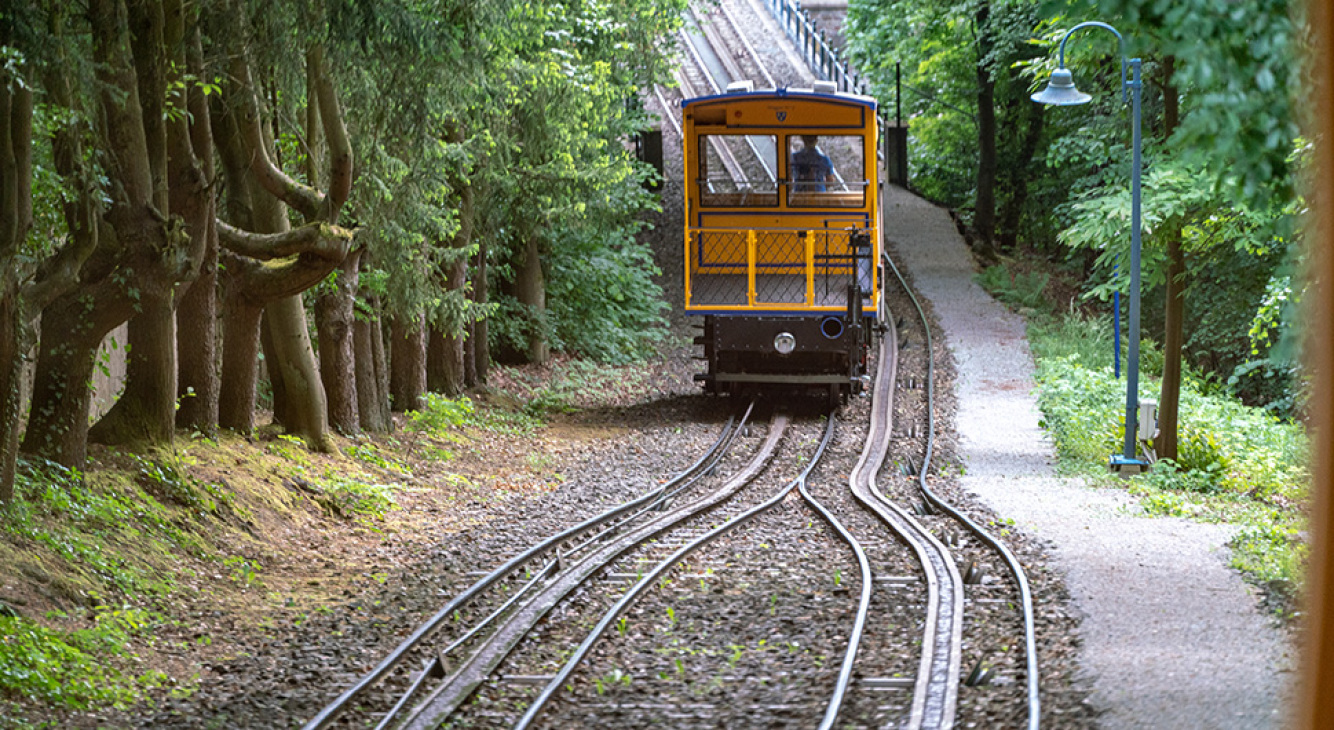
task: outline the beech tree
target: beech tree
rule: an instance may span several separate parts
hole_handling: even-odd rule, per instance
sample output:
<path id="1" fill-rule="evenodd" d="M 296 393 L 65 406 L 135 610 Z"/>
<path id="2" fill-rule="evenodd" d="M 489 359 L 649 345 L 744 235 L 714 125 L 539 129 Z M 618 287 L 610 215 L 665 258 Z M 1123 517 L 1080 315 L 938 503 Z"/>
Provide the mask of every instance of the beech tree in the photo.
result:
<path id="1" fill-rule="evenodd" d="M 1029 83 L 1020 66 L 1042 53 L 1030 40 L 1039 21 L 1038 4 L 1030 0 L 971 0 L 961 3 L 932 0 L 871 0 L 850 5 L 848 23 L 851 58 L 882 100 L 894 99 L 896 63 L 902 70 L 903 106 L 912 117 L 914 184 L 929 197 L 963 209 L 970 217 L 979 253 L 994 259 L 997 247 L 1013 248 L 1030 202 L 1028 179 L 1043 148 L 1044 113 L 1028 100 Z"/>
<path id="2" fill-rule="evenodd" d="M 167 98 L 163 3 L 136 0 L 132 14 L 124 0 L 89 0 L 87 20 L 91 29 L 96 91 L 88 96 L 96 101 L 106 179 L 107 208 L 96 226 L 97 244 L 79 272 L 79 282 L 45 308 L 33 392 L 33 402 L 23 448 L 71 467 L 81 467 L 86 455 L 90 390 L 95 354 L 105 334 L 132 317 L 147 312 L 149 325 L 140 329 L 135 398 L 143 398 L 144 414 L 137 424 L 155 435 L 162 420 L 174 421 L 174 340 L 160 328 L 170 329 L 174 288 L 194 271 L 203 251 L 178 220 L 168 219 L 165 191 L 167 132 L 162 106 Z"/>
<path id="3" fill-rule="evenodd" d="M 93 427 L 88 437 L 108 444 L 131 441 L 169 442 L 174 434 L 177 397 L 177 358 L 176 313 L 182 287 L 187 287 L 202 272 L 201 263 L 212 246 L 213 192 L 199 161 L 212 157 L 210 121 L 205 106 L 195 103 L 196 116 L 190 113 L 189 94 L 201 95 L 200 89 L 190 82 L 185 46 L 193 40 L 187 33 L 198 28 L 191 10 L 189 18 L 182 0 L 165 0 L 159 3 L 136 1 L 130 5 L 131 37 L 143 113 L 145 136 L 153 188 L 152 206 L 161 215 L 171 215 L 183 238 L 180 259 L 167 265 L 175 267 L 155 285 L 142 287 L 129 328 L 126 388 L 112 409 Z M 211 398 L 209 383 L 201 383 L 201 397 Z"/>
<path id="4" fill-rule="evenodd" d="M 625 100 L 660 77 L 667 70 L 659 44 L 679 22 L 685 4 L 671 0 L 644 0 L 607 7 L 594 3 L 533 3 L 511 7 L 503 44 L 510 53 L 502 79 L 506 107 L 495 108 L 487 126 L 497 135 L 498 147 L 484 162 L 478 186 L 478 206 L 487 209 L 476 233 L 498 245 L 490 252 L 497 264 L 498 317 L 493 321 L 492 335 L 514 358 L 532 362 L 546 361 L 552 349 L 571 349 L 610 359 L 628 357 L 644 346 L 659 320 L 648 257 L 634 240 L 638 212 L 653 203 L 641 185 L 644 174 L 620 140 L 647 124 L 639 109 Z M 567 255 L 598 257 L 602 267 L 563 265 Z M 595 291 L 604 278 L 608 285 L 592 297 L 585 293 Z"/>
<path id="5" fill-rule="evenodd" d="M 1207 270 L 1219 250 L 1249 252 L 1271 281 L 1287 275 L 1278 269 L 1271 251 L 1293 250 L 1293 197 L 1298 130 L 1290 90 L 1297 88 L 1299 68 L 1294 51 L 1296 29 L 1289 4 L 1276 0 L 1240 4 L 1223 14 L 1206 0 L 1188 0 L 1165 7 L 1148 8 L 1122 0 L 1100 0 L 1089 11 L 1126 19 L 1135 44 L 1130 51 L 1148 57 L 1151 81 L 1161 95 L 1161 106 L 1149 105 L 1148 127 L 1159 130 L 1160 144 L 1150 144 L 1146 164 L 1150 178 L 1162 178 L 1163 184 L 1146 186 L 1146 208 L 1158 211 L 1149 237 L 1163 263 L 1159 276 L 1165 288 L 1163 377 L 1156 448 L 1159 457 L 1174 459 L 1178 456 L 1178 415 L 1186 341 L 1186 293 L 1192 279 Z M 1077 221 L 1063 236 L 1074 245 L 1104 249 L 1104 260 L 1125 249 L 1119 234 L 1127 232 L 1122 214 L 1096 221 L 1096 214 Z M 1128 211 L 1128 194 L 1120 183 L 1084 190 L 1079 210 L 1111 214 L 1107 207 L 1118 204 Z"/>
<path id="6" fill-rule="evenodd" d="M 453 395 L 486 378 L 492 340 L 515 343 L 534 361 L 558 347 L 613 360 L 644 352 L 656 317 L 651 259 L 635 239 L 636 213 L 650 203 L 623 139 L 650 122 L 625 99 L 666 71 L 666 38 L 679 22 L 682 0 L 516 4 L 473 0 L 267 3 L 256 0 L 89 0 L 85 8 L 46 0 L 0 13 L 0 293 L 1 499 L 12 482 L 19 434 L 22 449 L 73 467 L 82 466 L 89 437 L 110 443 L 166 443 L 180 426 L 211 434 L 218 425 L 249 434 L 254 428 L 261 359 L 272 387 L 275 420 L 319 450 L 331 448 L 327 431 L 387 430 L 391 390 L 400 407 L 420 407 L 427 386 Z M 90 431 L 88 421 L 94 354 L 109 331 L 130 322 L 125 392 Z M 40 319 L 40 337 L 31 407 L 19 401 L 22 356 Z M 318 343 L 309 339 L 306 304 L 313 305 Z M 387 337 L 380 323 L 389 322 L 400 336 Z"/>
<path id="7" fill-rule="evenodd" d="M 225 134 L 218 141 L 228 185 L 228 210 L 236 224 L 219 222 L 220 244 L 226 250 L 224 284 L 226 302 L 220 418 L 221 425 L 248 433 L 253 427 L 261 317 L 266 313 L 274 354 L 268 361 L 270 379 L 282 399 L 275 395 L 275 413 L 282 409 L 284 426 L 319 451 L 332 448 L 327 439 L 327 403 L 308 334 L 301 294 L 343 263 L 352 243 L 352 232 L 336 225 L 352 184 L 352 150 L 321 44 L 312 42 L 304 52 L 312 86 L 307 89 L 307 104 L 318 104 L 321 129 L 329 151 L 329 185 L 326 193 L 292 178 L 273 162 L 274 141 L 263 121 L 248 58 L 242 53 L 233 57 L 232 80 L 222 95 Z M 288 222 L 288 205 L 308 222 L 294 230 Z"/>

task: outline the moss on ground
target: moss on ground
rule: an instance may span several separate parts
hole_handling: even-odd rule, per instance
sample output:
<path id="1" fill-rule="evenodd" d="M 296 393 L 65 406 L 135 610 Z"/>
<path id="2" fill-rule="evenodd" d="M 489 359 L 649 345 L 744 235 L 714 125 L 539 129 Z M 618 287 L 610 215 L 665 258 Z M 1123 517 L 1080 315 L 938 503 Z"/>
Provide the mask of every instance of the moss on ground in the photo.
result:
<path id="1" fill-rule="evenodd" d="M 374 563 L 376 548 L 389 539 L 428 546 L 469 525 L 449 508 L 461 501 L 484 503 L 541 496 L 563 480 L 542 451 L 595 436 L 576 427 L 547 429 L 547 420 L 598 403 L 572 384 L 590 377 L 590 366 L 559 363 L 553 367 L 493 372 L 501 388 L 478 402 L 431 397 L 427 412 L 402 417 L 397 433 L 375 438 L 336 438 L 336 454 L 311 453 L 299 439 L 262 429 L 253 439 L 227 433 L 214 438 L 179 434 L 175 447 L 141 452 L 92 447 L 88 470 L 81 472 L 34 460 L 22 461 L 16 500 L 0 512 L 0 727 L 59 727 L 64 713 L 91 706 L 125 706 L 165 692 L 189 692 L 203 665 L 236 652 L 230 625 L 261 632 L 265 626 L 294 622 L 385 577 Z M 634 382 L 635 376 L 605 368 L 595 373 L 617 382 Z M 219 614 L 227 617 L 210 624 L 189 617 Z M 491 464 L 499 452 L 503 469 Z"/>

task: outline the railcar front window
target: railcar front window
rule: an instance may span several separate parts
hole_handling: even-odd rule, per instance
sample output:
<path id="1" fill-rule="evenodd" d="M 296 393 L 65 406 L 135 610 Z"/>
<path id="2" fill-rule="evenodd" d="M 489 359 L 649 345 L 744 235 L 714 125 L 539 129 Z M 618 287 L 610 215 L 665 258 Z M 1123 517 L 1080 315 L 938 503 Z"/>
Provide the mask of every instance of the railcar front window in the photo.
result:
<path id="1" fill-rule="evenodd" d="M 787 137 L 788 159 L 787 175 L 789 179 L 788 205 L 800 207 L 864 207 L 865 201 L 866 179 L 862 137 L 849 135 L 791 135 Z"/>
<path id="2" fill-rule="evenodd" d="M 777 173 L 777 138 L 773 135 L 699 135 L 697 152 L 698 168 L 697 180 L 700 204 L 705 207 L 774 207 L 778 206 Z"/>

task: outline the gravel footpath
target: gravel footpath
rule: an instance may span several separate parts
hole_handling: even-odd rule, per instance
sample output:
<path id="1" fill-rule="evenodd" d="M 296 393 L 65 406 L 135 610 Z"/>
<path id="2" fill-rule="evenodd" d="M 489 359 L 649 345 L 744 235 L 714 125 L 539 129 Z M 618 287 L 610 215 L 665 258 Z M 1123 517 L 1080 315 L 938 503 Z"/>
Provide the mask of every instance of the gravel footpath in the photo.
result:
<path id="1" fill-rule="evenodd" d="M 1261 610 L 1255 591 L 1226 565 L 1232 528 L 1177 519 L 1140 517 L 1135 499 L 1122 490 L 1088 488 L 1080 480 L 1057 478 L 1052 471 L 1053 449 L 1040 428 L 1033 393 L 1033 368 L 1021 319 L 993 300 L 973 281 L 973 260 L 946 211 L 895 187 L 887 193 L 886 230 L 919 289 L 932 303 L 958 367 L 958 430 L 967 472 L 961 485 L 1019 527 L 1050 543 L 1055 566 L 1064 573 L 1076 608 L 1082 612 L 1080 665 L 1091 687 L 1090 703 L 1101 713 L 1100 725 L 1109 728 L 1268 728 L 1281 726 L 1292 656 L 1288 639 Z"/>

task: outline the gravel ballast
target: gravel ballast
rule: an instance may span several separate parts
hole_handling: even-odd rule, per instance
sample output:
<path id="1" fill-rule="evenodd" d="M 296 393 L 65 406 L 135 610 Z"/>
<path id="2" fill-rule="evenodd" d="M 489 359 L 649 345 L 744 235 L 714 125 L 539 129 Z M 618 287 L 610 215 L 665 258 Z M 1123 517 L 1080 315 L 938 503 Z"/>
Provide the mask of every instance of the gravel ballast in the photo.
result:
<path id="1" fill-rule="evenodd" d="M 1033 390 L 1033 366 L 1021 319 L 990 298 L 973 280 L 973 260 L 947 212 L 901 189 L 887 191 L 886 227 L 905 266 L 912 271 L 918 289 L 932 303 L 957 365 L 957 427 L 966 473 L 960 484 L 1001 515 L 1050 544 L 1054 565 L 1065 574 L 1076 609 L 1082 613 L 1080 665 L 1092 690 L 1088 701 L 1101 713 L 1100 725 L 1110 728 L 1264 728 L 1281 726 L 1292 655 L 1288 638 L 1261 609 L 1255 590 L 1227 565 L 1231 527 L 1170 518 L 1141 518 L 1135 499 L 1122 490 L 1088 488 L 1080 480 L 1055 477 L 1052 446 L 1040 429 Z"/>

